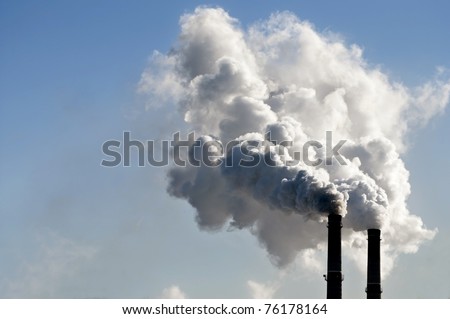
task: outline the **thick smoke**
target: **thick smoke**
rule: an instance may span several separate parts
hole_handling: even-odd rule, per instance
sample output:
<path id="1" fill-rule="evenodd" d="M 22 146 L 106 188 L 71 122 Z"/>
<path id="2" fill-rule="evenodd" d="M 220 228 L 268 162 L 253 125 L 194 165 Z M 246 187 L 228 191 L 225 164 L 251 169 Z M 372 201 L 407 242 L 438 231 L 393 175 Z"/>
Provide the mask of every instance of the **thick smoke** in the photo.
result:
<path id="1" fill-rule="evenodd" d="M 222 9 L 200 8 L 180 18 L 181 32 L 178 41 L 168 55 L 155 53 L 150 67 L 143 73 L 139 89 L 149 94 L 153 100 L 176 102 L 185 121 L 198 138 L 186 156 L 193 159 L 203 158 L 199 151 L 207 148 L 214 157 L 208 165 L 174 167 L 169 170 L 169 194 L 186 199 L 197 211 L 196 221 L 202 229 L 215 230 L 225 227 L 251 230 L 279 266 L 292 261 L 300 251 L 321 247 L 326 240 L 326 216 L 330 213 L 343 214 L 343 244 L 355 249 L 365 245 L 363 230 L 381 226 L 383 234 L 384 274 L 388 271 L 398 253 L 415 252 L 423 241 L 434 237 L 436 231 L 425 228 L 420 218 L 409 212 L 406 201 L 410 193 L 409 174 L 400 156 L 405 150 L 405 135 L 413 126 L 422 125 L 445 108 L 449 100 L 450 83 L 436 80 L 414 89 L 392 82 L 379 68 L 370 67 L 362 57 L 362 50 L 356 45 L 347 45 L 336 35 L 318 33 L 308 22 L 301 21 L 291 13 L 277 13 L 245 30 Z M 347 140 L 340 150 L 346 166 L 333 160 L 332 165 L 306 165 L 304 161 L 297 161 L 296 154 L 311 139 L 324 144 L 327 130 L 332 132 L 333 141 Z M 308 159 L 326 159 L 325 147 L 308 154 Z"/>

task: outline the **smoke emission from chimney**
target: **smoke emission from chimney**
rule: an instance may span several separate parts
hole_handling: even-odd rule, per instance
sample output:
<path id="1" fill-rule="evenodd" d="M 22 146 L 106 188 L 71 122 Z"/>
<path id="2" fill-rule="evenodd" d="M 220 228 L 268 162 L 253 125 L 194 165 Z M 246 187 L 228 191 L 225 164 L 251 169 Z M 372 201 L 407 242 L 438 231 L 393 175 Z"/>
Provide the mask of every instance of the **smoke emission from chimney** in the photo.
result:
<path id="1" fill-rule="evenodd" d="M 280 266 L 291 263 L 300 251 L 317 248 L 327 241 L 325 226 L 329 212 L 341 216 L 343 228 L 353 230 L 342 232 L 342 242 L 350 245 L 361 240 L 362 232 L 370 228 L 383 229 L 383 258 L 389 266 L 400 253 L 415 252 L 423 241 L 432 239 L 437 231 L 425 227 L 420 217 L 412 214 L 405 203 L 410 193 L 409 174 L 400 156 L 405 152 L 405 135 L 417 124 L 423 124 L 447 106 L 450 92 L 449 80 L 431 81 L 417 88 L 409 88 L 393 81 L 378 68 L 365 61 L 361 47 L 347 44 L 336 35 L 318 32 L 309 22 L 302 21 L 290 13 L 277 13 L 245 30 L 223 9 L 202 7 L 180 17 L 180 37 L 168 54 L 154 52 L 151 63 L 142 75 L 139 90 L 148 95 L 153 102 L 158 101 L 166 106 L 175 104 L 188 129 L 195 131 L 202 145 L 208 141 L 235 142 L 235 146 L 222 156 L 222 162 L 236 163 L 250 155 L 253 159 L 270 158 L 273 165 L 258 164 L 250 168 L 234 165 L 172 167 L 168 173 L 168 191 L 170 195 L 187 200 L 196 210 L 196 221 L 202 230 L 233 229 L 248 229 L 267 250 L 273 262 Z M 347 164 L 309 166 L 301 162 L 293 166 L 284 164 L 309 140 L 323 141 L 326 131 L 332 131 L 335 140 L 347 140 L 340 152 Z M 312 156 L 323 156 L 325 150 L 317 148 Z M 292 141 L 288 147 L 272 141 Z M 365 260 L 357 260 L 358 264 L 365 268 Z"/>

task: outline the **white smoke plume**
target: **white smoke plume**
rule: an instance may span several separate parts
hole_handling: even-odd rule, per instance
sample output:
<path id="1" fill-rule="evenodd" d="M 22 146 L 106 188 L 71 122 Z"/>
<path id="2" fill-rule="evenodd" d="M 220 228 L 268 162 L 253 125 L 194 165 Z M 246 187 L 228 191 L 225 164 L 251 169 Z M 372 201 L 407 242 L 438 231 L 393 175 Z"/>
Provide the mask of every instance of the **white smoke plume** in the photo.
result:
<path id="1" fill-rule="evenodd" d="M 175 285 L 173 285 L 167 288 L 164 288 L 162 293 L 161 298 L 166 299 L 186 299 L 186 294 L 181 290 L 179 286 Z"/>
<path id="2" fill-rule="evenodd" d="M 276 264 L 282 266 L 292 262 L 299 252 L 318 248 L 326 242 L 326 217 L 329 212 L 343 215 L 343 246 L 365 252 L 364 230 L 368 228 L 382 228 L 384 274 L 388 273 L 399 253 L 415 252 L 423 241 L 433 238 L 437 230 L 427 229 L 420 218 L 409 211 L 405 203 L 410 193 L 409 174 L 400 156 L 406 149 L 405 135 L 414 127 L 422 125 L 445 108 L 449 101 L 450 82 L 437 79 L 415 89 L 392 81 L 378 68 L 370 66 L 362 57 L 362 51 L 357 45 L 348 45 L 336 35 L 320 33 L 309 23 L 301 20 L 291 13 L 277 13 L 245 30 L 224 9 L 200 7 L 180 19 L 181 32 L 178 41 L 167 55 L 156 52 L 148 69 L 143 73 L 139 89 L 158 101 L 174 101 L 188 126 L 199 138 L 197 143 L 208 148 L 216 156 L 209 165 L 170 168 L 168 192 L 173 196 L 186 199 L 197 211 L 196 220 L 201 229 L 212 230 L 227 228 L 247 229 L 258 238 Z M 346 165 L 341 165 L 334 160 L 331 165 L 308 166 L 302 161 L 289 165 L 306 142 L 315 140 L 325 144 L 326 131 L 332 131 L 334 141 L 347 140 L 340 150 Z M 323 147 L 308 155 L 311 160 L 328 157 Z M 237 163 L 250 158 L 257 164 L 252 167 L 243 167 Z M 192 147 L 187 156 L 198 159 L 200 147 Z M 232 140 L 234 147 L 223 149 Z"/>
<path id="3" fill-rule="evenodd" d="M 272 299 L 279 288 L 280 284 L 277 282 L 261 283 L 256 281 L 250 280 L 247 281 L 247 286 L 253 299 Z"/>

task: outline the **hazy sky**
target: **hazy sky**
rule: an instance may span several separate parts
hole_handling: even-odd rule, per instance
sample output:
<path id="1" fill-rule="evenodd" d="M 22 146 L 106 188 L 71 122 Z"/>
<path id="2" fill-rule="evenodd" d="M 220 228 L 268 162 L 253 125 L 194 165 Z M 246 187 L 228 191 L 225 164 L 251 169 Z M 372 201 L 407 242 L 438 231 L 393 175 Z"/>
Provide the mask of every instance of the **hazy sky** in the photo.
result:
<path id="1" fill-rule="evenodd" d="M 136 92 L 140 78 L 154 49 L 167 54 L 179 33 L 179 19 L 182 14 L 191 12 L 199 5 L 221 6 L 240 21 L 242 28 L 269 17 L 275 11 L 289 10 L 301 19 L 310 21 L 318 31 L 338 33 L 349 44 L 355 43 L 364 49 L 363 57 L 372 66 L 377 66 L 395 81 L 414 86 L 433 78 L 438 73 L 448 73 L 450 66 L 450 44 L 447 40 L 450 22 L 447 18 L 450 6 L 446 1 L 380 1 L 363 4 L 358 1 L 278 1 L 259 3 L 236 1 L 201 2 L 197 1 L 173 1 L 169 4 L 146 1 L 80 1 L 69 3 L 58 1 L 26 1 L 0 3 L 0 217 L 0 297 L 107 298 L 151 298 L 166 297 L 219 298 L 272 297 L 281 298 L 323 298 L 327 287 L 321 275 L 327 272 L 324 254 L 306 266 L 296 262 L 281 270 L 271 263 L 266 252 L 248 231 L 222 231 L 211 233 L 197 230 L 194 210 L 187 202 L 169 197 L 164 169 L 151 167 L 109 168 L 101 167 L 101 145 L 105 140 L 121 138 L 123 131 L 131 131 L 134 138 L 160 139 L 180 120 L 161 108 L 146 109 L 147 99 Z M 421 217 L 429 229 L 439 228 L 435 238 L 421 246 L 417 253 L 399 256 L 392 272 L 382 284 L 385 298 L 449 298 L 450 222 L 446 181 L 450 180 L 449 110 L 408 137 L 409 149 L 403 157 L 410 172 L 412 191 L 408 204 L 410 211 Z M 344 258 L 343 298 L 365 298 L 365 276 Z"/>

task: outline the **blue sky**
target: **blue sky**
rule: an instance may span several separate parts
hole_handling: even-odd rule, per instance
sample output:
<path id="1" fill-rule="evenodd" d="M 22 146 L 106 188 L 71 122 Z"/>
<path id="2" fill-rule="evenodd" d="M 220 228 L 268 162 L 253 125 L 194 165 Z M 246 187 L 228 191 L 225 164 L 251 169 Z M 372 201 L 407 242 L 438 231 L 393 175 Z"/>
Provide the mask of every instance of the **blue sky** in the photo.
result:
<path id="1" fill-rule="evenodd" d="M 169 197 L 165 192 L 166 184 L 164 170 L 149 167 L 109 168 L 100 167 L 102 142 L 120 137 L 125 129 L 140 137 L 161 137 L 169 120 L 161 110 L 144 111 L 144 102 L 136 92 L 137 84 L 153 50 L 168 52 L 179 31 L 179 16 L 203 4 L 223 7 L 245 27 L 256 21 L 267 18 L 272 12 L 287 10 L 314 24 L 317 30 L 339 33 L 350 43 L 361 45 L 367 62 L 379 66 L 395 80 L 413 86 L 432 78 L 439 66 L 450 68 L 450 43 L 447 39 L 450 22 L 447 16 L 450 6 L 446 1 L 383 1 L 363 3 L 359 1 L 275 1 L 259 3 L 236 1 L 201 2 L 197 1 L 173 1 L 163 4 L 147 1 L 79 1 L 75 2 L 45 1 L 0 2 L 0 215 L 3 221 L 0 226 L 0 297 L 52 297 L 157 298 L 168 286 L 177 285 L 190 297 L 245 298 L 251 294 L 246 284 L 248 280 L 264 283 L 281 282 L 275 298 L 322 298 L 325 294 L 325 284 L 320 276 L 314 278 L 291 270 L 281 279 L 279 270 L 272 265 L 255 239 L 246 232 L 220 232 L 212 234 L 199 231 L 194 221 L 194 210 L 186 203 Z M 409 201 L 410 210 L 421 216 L 429 228 L 439 227 L 439 234 L 414 254 L 401 256 L 395 269 L 383 284 L 386 298 L 450 298 L 448 267 L 450 263 L 450 224 L 447 182 L 450 178 L 449 110 L 426 126 L 414 132 L 409 139 L 410 149 L 404 158 L 411 175 L 412 194 Z M 364 299 L 364 275 L 345 276 L 344 297 Z M 344 273 L 354 271 L 349 264 Z"/>

